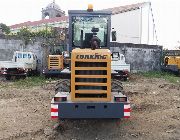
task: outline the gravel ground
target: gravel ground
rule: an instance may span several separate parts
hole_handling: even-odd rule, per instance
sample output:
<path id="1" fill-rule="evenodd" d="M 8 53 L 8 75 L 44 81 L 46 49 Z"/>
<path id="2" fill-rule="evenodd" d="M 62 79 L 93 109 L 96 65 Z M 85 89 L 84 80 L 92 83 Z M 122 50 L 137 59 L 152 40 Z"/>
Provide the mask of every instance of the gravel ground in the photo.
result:
<path id="1" fill-rule="evenodd" d="M 0 81 L 0 140 L 32 140 L 30 139 L 45 140 L 51 139 L 58 140 L 108 140 L 110 139 L 117 140 L 121 139 L 126 140 L 145 140 L 143 139 L 152 140 L 180 140 L 180 84 L 173 84 L 168 82 L 163 79 L 148 79 L 143 77 L 135 76 L 128 82 L 123 83 L 126 95 L 128 96 L 132 104 L 132 111 L 130 119 L 123 119 L 119 120 L 115 119 L 83 120 L 66 120 L 61 122 L 61 126 L 56 130 L 52 130 L 52 128 L 57 122 L 50 120 L 50 103 L 51 99 L 54 94 L 54 90 L 46 90 L 41 87 L 36 87 L 24 89 L 16 88 L 13 87 L 13 82 Z"/>

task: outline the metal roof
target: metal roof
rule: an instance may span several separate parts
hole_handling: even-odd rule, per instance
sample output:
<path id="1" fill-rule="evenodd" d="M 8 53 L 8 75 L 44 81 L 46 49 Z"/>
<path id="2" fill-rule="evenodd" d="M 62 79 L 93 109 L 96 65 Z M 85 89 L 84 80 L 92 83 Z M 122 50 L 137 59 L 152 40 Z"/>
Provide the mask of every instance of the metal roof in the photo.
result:
<path id="1" fill-rule="evenodd" d="M 134 10 L 139 9 L 139 8 L 144 6 L 148 4 L 150 4 L 150 2 L 142 2 L 144 3 L 140 3 L 128 5 L 116 7 L 105 9 L 102 10 L 112 11 L 112 15 L 113 15 L 125 12 Z"/>
<path id="2" fill-rule="evenodd" d="M 34 22 L 28 21 L 23 23 L 17 24 L 10 26 L 11 29 L 20 28 L 24 26 L 37 26 L 41 24 L 45 24 L 49 23 L 60 22 L 64 21 L 67 22 L 68 21 L 68 17 L 66 16 L 62 16 L 64 17 L 57 17 L 48 19 L 44 19 L 37 21 L 32 21 Z"/>

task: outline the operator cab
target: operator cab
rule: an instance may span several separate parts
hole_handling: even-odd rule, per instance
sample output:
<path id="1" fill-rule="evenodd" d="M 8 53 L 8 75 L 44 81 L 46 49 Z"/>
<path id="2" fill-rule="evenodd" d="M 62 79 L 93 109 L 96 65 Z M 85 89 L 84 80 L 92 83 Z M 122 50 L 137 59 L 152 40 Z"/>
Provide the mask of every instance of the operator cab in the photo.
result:
<path id="1" fill-rule="evenodd" d="M 95 11 L 88 9 L 87 11 L 85 10 L 76 11 L 72 10 L 69 11 L 69 22 L 71 26 L 69 27 L 70 45 L 70 53 L 73 49 L 78 48 L 84 49 L 86 48 L 97 49 L 101 48 L 105 49 L 109 49 L 110 36 L 111 12 L 109 11 Z"/>

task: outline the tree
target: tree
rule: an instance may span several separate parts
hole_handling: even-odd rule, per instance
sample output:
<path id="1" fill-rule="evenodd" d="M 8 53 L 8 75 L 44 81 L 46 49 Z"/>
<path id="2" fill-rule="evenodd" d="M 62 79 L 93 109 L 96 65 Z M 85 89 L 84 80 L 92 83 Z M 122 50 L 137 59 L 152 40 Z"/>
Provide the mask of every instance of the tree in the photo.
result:
<path id="1" fill-rule="evenodd" d="M 6 24 L 0 23 L 0 28 L 1 28 L 3 33 L 8 34 L 10 33 L 10 29 Z"/>
<path id="2" fill-rule="evenodd" d="M 31 39 L 32 34 L 29 30 L 29 29 L 25 27 L 26 28 L 19 29 L 21 30 L 17 33 L 18 37 L 19 37 L 23 40 L 25 45 L 27 45 Z"/>

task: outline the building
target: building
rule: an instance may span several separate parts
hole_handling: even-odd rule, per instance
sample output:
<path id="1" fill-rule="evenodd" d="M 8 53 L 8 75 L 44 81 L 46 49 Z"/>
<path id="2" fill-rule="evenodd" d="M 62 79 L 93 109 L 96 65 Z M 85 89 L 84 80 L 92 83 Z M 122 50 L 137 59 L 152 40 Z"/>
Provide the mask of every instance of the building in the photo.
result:
<path id="1" fill-rule="evenodd" d="M 49 4 L 44 8 L 42 10 L 42 19 L 37 21 L 32 21 L 34 22 L 29 21 L 22 23 L 17 24 L 10 26 L 11 32 L 13 34 L 15 34 L 20 31 L 21 28 L 27 27 L 30 31 L 35 32 L 37 32 L 41 30 L 48 30 L 54 27 L 63 28 L 68 28 L 68 18 L 69 17 L 65 16 L 65 12 L 62 10 L 60 8 L 55 2 L 54 0 L 53 2 Z"/>
<path id="2" fill-rule="evenodd" d="M 150 2 L 143 2 L 145 3 L 140 3 L 129 5 L 105 9 L 103 10 L 108 10 L 112 11 L 112 18 L 111 16 L 112 23 L 111 28 L 112 26 L 112 30 L 116 35 L 116 41 L 120 43 L 125 43 L 144 44 L 148 44 L 153 45 L 157 44 L 157 37 L 154 20 L 152 11 L 151 4 Z M 42 10 L 42 20 L 36 21 L 31 22 L 31 21 L 26 22 L 10 26 L 12 34 L 13 33 L 17 33 L 20 29 L 24 27 L 28 27 L 30 30 L 35 32 L 46 29 L 54 27 L 64 28 L 68 28 L 68 16 L 65 16 L 65 14 L 55 2 L 54 0 L 53 2 L 49 4 L 43 9 Z M 49 19 L 46 19 L 47 16 L 49 16 Z"/>
<path id="3" fill-rule="evenodd" d="M 52 1 L 54 2 L 49 4 L 45 7 L 47 8 L 42 8 L 42 19 L 45 19 L 47 17 L 52 18 L 65 16 L 65 11 L 61 10 L 61 7 L 60 9 L 59 4 L 58 6 L 55 2 L 55 0 Z"/>
<path id="4" fill-rule="evenodd" d="M 19 29 L 25 28 L 23 27 L 27 27 L 30 31 L 35 32 L 37 32 L 41 30 L 46 30 L 46 29 L 48 30 L 52 28 L 53 27 L 64 28 L 68 28 L 68 17 L 66 16 L 62 16 L 64 17 L 57 17 L 49 19 L 44 19 L 37 21 L 30 22 L 32 21 L 30 21 L 18 24 L 17 24 L 10 26 L 11 32 L 13 34 L 15 34 L 21 30 Z"/>
<path id="5" fill-rule="evenodd" d="M 108 10 L 112 11 L 112 18 L 111 16 L 112 23 L 111 28 L 112 26 L 112 30 L 116 32 L 116 36 L 117 42 L 121 43 L 125 43 L 144 44 L 148 44 L 153 45 L 157 44 L 157 37 L 154 20 L 152 11 L 151 4 L 150 2 L 143 2 L 145 3 L 140 3 L 129 5 L 117 7 L 106 9 L 104 10 Z"/>

